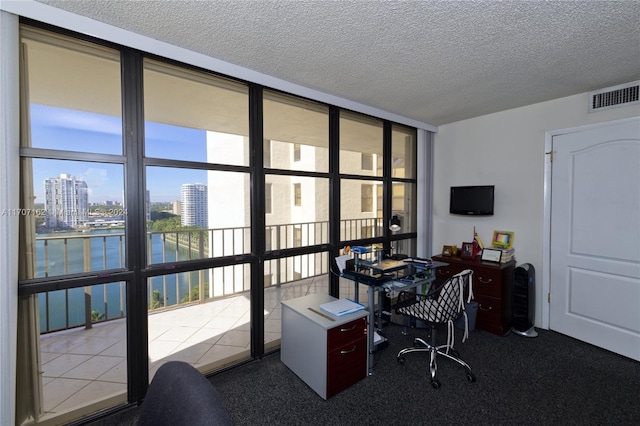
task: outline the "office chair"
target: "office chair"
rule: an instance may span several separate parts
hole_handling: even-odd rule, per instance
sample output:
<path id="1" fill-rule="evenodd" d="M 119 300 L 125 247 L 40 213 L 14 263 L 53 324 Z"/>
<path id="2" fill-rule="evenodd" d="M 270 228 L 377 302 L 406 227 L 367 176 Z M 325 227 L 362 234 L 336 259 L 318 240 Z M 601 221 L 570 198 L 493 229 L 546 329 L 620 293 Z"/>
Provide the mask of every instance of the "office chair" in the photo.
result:
<path id="1" fill-rule="evenodd" d="M 467 269 L 449 278 L 440 285 L 431 287 L 426 294 L 417 294 L 413 292 L 403 291 L 399 293 L 395 307 L 396 312 L 414 320 L 418 320 L 426 323 L 431 335 L 430 343 L 419 337 L 414 339 L 414 346 L 400 350 L 396 358 L 399 364 L 405 364 L 405 355 L 414 352 L 427 352 L 431 355 L 429 367 L 432 386 L 437 390 L 441 385 L 436 376 L 437 372 L 437 365 L 436 360 L 437 356 L 443 356 L 457 362 L 465 368 L 467 379 L 471 382 L 475 382 L 476 378 L 468 364 L 460 358 L 458 353 L 454 348 L 454 320 L 464 316 L 465 320 L 464 342 L 468 336 L 468 324 L 465 309 L 464 293 L 468 293 L 468 302 L 473 297 L 472 288 L 472 270 Z M 447 344 L 438 346 L 436 342 L 436 326 L 446 324 L 448 329 Z"/>

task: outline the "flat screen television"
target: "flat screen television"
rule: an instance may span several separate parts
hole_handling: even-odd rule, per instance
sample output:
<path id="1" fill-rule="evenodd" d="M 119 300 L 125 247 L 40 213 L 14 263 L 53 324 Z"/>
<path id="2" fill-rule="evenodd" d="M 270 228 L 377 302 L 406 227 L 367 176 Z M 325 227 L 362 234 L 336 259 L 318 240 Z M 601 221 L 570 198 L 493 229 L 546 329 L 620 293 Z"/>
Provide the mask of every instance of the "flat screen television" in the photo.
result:
<path id="1" fill-rule="evenodd" d="M 450 213 L 461 215 L 494 215 L 494 185 L 485 185 L 483 186 L 458 186 L 450 188 Z"/>

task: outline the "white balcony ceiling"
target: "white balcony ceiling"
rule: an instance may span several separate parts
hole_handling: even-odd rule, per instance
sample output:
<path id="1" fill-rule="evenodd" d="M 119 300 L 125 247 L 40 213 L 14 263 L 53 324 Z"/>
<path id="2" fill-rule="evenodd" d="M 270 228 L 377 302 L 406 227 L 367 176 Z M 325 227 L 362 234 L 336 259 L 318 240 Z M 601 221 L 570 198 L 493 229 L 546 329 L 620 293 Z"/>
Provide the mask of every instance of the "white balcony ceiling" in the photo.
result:
<path id="1" fill-rule="evenodd" d="M 403 1 L 111 1 L 89 0 L 78 1 L 38 0 L 43 3 L 293 83 L 426 123 L 438 125 L 557 98 L 599 89 L 640 79 L 640 1 Z"/>

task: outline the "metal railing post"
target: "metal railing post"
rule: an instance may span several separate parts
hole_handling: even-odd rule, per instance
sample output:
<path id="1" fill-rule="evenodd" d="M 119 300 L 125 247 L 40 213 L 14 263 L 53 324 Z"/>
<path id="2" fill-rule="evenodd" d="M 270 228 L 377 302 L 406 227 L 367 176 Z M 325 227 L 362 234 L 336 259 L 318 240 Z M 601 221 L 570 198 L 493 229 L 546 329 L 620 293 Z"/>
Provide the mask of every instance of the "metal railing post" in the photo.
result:
<path id="1" fill-rule="evenodd" d="M 85 312 L 85 329 L 92 329 L 92 311 L 91 313 L 92 291 L 91 286 L 84 286 Z M 83 246 L 84 268 L 85 272 L 91 272 L 91 239 L 92 238 L 88 237 L 83 239 Z"/>
<path id="2" fill-rule="evenodd" d="M 281 281 L 280 272 L 281 274 L 280 260 L 276 258 L 276 287 L 280 287 Z M 276 245 L 277 251 L 281 249 L 280 241 L 281 241 L 280 231 L 281 233 L 281 225 L 277 225 L 276 241 Z"/>

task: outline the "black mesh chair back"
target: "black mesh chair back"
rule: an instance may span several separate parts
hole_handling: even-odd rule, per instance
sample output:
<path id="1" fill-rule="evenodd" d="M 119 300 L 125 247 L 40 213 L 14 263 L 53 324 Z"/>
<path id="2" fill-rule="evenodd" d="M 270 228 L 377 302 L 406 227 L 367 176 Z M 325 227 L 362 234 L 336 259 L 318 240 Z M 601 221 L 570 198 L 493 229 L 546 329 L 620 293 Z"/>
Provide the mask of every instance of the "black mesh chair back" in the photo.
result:
<path id="1" fill-rule="evenodd" d="M 450 277 L 441 287 L 433 289 L 426 295 L 416 294 L 409 292 L 401 292 L 398 297 L 398 301 L 396 305 L 396 312 L 408 316 L 435 324 L 441 324 L 459 318 L 462 314 L 465 305 L 461 302 L 464 283 L 461 284 L 461 280 L 467 280 L 470 275 Z"/>

